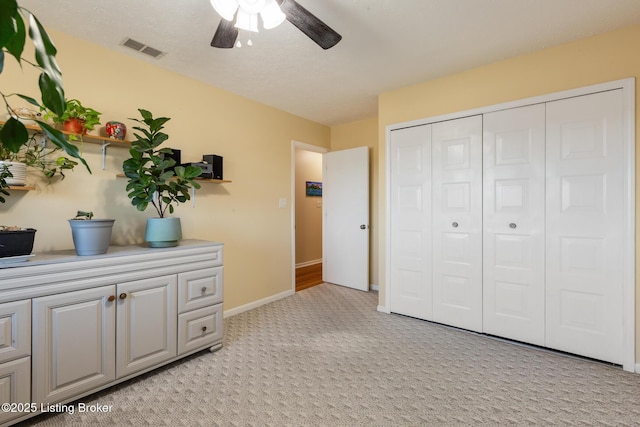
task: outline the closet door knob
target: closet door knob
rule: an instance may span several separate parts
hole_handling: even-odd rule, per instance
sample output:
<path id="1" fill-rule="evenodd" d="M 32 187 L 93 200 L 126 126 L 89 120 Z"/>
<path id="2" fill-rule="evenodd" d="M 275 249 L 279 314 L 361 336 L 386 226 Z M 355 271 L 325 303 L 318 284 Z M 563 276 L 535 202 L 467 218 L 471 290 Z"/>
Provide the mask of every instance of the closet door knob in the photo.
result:
<path id="1" fill-rule="evenodd" d="M 120 299 L 122 300 L 126 299 L 127 295 L 126 293 L 121 293 L 119 296 Z"/>
<path id="2" fill-rule="evenodd" d="M 360 227 L 360 229 L 365 230 L 366 229 L 366 225 L 362 224 Z"/>
<path id="3" fill-rule="evenodd" d="M 108 302 L 113 302 L 116 298 L 116 296 L 114 295 L 110 295 L 107 299 Z"/>
<path id="4" fill-rule="evenodd" d="M 452 225 L 452 227 L 457 228 L 459 224 L 457 222 L 453 222 Z"/>
<path id="5" fill-rule="evenodd" d="M 510 223 L 509 226 L 511 229 L 514 229 L 518 226 L 514 223 Z"/>

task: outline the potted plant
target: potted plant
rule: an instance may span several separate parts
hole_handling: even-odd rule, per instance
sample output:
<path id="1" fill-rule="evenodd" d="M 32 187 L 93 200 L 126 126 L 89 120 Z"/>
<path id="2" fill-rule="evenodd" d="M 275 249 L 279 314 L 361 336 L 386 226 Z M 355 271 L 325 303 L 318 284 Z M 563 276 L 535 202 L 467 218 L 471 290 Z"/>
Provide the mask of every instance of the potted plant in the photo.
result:
<path id="1" fill-rule="evenodd" d="M 45 114 L 45 118 L 50 118 L 56 123 L 61 124 L 64 130 L 81 136 L 94 129 L 96 125 L 100 124 L 100 117 L 101 113 L 92 108 L 83 106 L 81 102 L 77 99 L 65 100 L 65 109 L 63 115 L 58 115 L 53 112 L 49 111 Z"/>
<path id="2" fill-rule="evenodd" d="M 103 254 L 107 252 L 110 242 L 112 233 L 112 229 L 115 219 L 93 219 L 94 214 L 90 211 L 78 211 L 76 215 L 73 219 L 68 220 L 71 227 L 73 240 L 75 249 L 78 256 L 86 256 Z"/>
<path id="3" fill-rule="evenodd" d="M 174 212 L 174 205 L 185 202 L 190 199 L 189 189 L 193 188 L 199 189 L 200 185 L 194 180 L 203 172 L 200 168 L 192 166 L 183 167 L 175 164 L 175 160 L 169 157 L 172 152 L 171 148 L 160 148 L 160 145 L 168 139 L 168 135 L 162 132 L 165 123 L 171 119 L 164 117 L 155 118 L 148 110 L 138 109 L 142 119 L 130 118 L 141 124 L 132 128 L 137 131 L 134 135 L 135 139 L 131 144 L 130 153 L 131 157 L 123 162 L 123 169 L 125 176 L 129 179 L 126 188 L 132 205 L 140 211 L 145 211 L 150 204 L 155 208 L 158 218 L 148 218 L 145 235 L 145 239 L 150 247 L 166 247 L 175 246 L 182 237 L 180 219 L 165 216 Z"/>
<path id="4" fill-rule="evenodd" d="M 16 226 L 10 226 L 0 225 L 0 258 L 24 257 L 30 255 L 33 247 L 36 230 L 31 228 L 23 228 Z"/>
<path id="5" fill-rule="evenodd" d="M 12 56 L 21 66 L 24 62 L 40 70 L 39 83 L 41 102 L 29 96 L 21 94 L 6 94 L 0 90 L 0 94 L 10 116 L 0 130 L 0 150 L 5 158 L 9 152 L 13 156 L 19 156 L 20 151 L 28 150 L 27 146 L 32 143 L 29 132 L 16 113 L 15 109 L 10 105 L 10 97 L 16 96 L 40 109 L 46 109 L 59 116 L 63 115 L 66 107 L 61 72 L 57 64 L 56 58 L 57 50 L 42 25 L 36 17 L 26 9 L 19 7 L 16 0 L 2 0 L 0 4 L 0 48 L 3 61 L 6 56 Z M 67 140 L 64 134 L 39 118 L 35 118 L 35 122 L 53 145 L 71 157 L 77 159 L 90 171 L 88 164 L 81 156 L 78 147 Z M 0 203 L 5 202 L 4 196 L 9 196 L 7 178 L 12 178 L 12 174 L 4 165 L 0 170 Z M 27 33 L 32 42 L 35 49 L 35 60 L 31 61 L 22 58 L 26 41 Z M 24 16 L 28 22 L 28 32 L 25 24 Z M 1 74 L 5 67 L 0 67 Z"/>

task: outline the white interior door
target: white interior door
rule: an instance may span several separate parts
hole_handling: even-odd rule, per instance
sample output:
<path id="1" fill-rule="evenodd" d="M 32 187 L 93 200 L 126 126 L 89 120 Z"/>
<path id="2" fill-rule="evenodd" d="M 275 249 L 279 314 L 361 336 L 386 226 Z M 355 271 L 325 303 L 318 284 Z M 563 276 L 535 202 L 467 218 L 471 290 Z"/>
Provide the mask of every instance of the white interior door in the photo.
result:
<path id="1" fill-rule="evenodd" d="M 365 291 L 369 290 L 369 147 L 361 147 L 352 149 L 331 152 L 323 154 L 323 281 Z"/>
<path id="2" fill-rule="evenodd" d="M 390 256 L 390 283 L 391 291 L 389 305 L 392 312 L 428 320 L 432 320 L 431 217 L 431 124 L 391 131 L 390 148 L 390 163 L 391 167 L 390 186 L 391 199 L 390 208 L 391 247 Z"/>
<path id="3" fill-rule="evenodd" d="M 476 331 L 482 332 L 482 116 L 479 115 L 432 124 L 433 245 L 433 319 L 438 322 Z"/>
<path id="4" fill-rule="evenodd" d="M 484 114 L 483 145 L 483 187 L 484 191 L 483 216 L 484 227 L 483 244 L 483 330 L 487 333 L 543 346 L 545 342 L 545 253 L 544 249 L 545 185 L 545 104 L 528 106 Z"/>
<path id="5" fill-rule="evenodd" d="M 547 323 L 546 334 L 547 346 L 615 363 L 622 363 L 623 295 L 624 167 L 622 125 L 622 89 L 605 92 L 547 103 L 547 229 L 546 262 L 547 293 L 546 297 Z"/>

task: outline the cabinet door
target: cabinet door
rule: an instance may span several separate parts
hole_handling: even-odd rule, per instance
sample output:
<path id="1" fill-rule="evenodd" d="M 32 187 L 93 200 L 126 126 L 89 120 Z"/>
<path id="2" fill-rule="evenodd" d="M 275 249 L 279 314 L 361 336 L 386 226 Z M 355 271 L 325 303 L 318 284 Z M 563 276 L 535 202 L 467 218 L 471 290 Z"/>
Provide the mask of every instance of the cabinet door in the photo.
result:
<path id="1" fill-rule="evenodd" d="M 223 301 L 223 266 L 181 273 L 178 274 L 178 312 L 183 313 L 195 309 L 207 307 L 219 303 Z"/>
<path id="2" fill-rule="evenodd" d="M 19 403 L 27 405 L 31 402 L 30 395 L 30 370 L 31 366 L 29 357 L 25 357 L 20 359 L 0 364 L 0 402 L 5 403 Z M 21 412 L 8 412 L 0 411 L 0 424 L 29 413 L 27 411 Z"/>
<path id="3" fill-rule="evenodd" d="M 433 320 L 439 322 L 475 331 L 482 332 L 482 116 L 473 116 L 432 124 L 433 235 Z"/>
<path id="4" fill-rule="evenodd" d="M 177 279 L 176 275 L 171 275 L 118 284 L 117 288 L 118 297 L 117 322 L 117 378 L 123 377 L 143 369 L 151 367 L 176 356 L 177 340 L 176 334 L 177 326 L 177 306 L 176 297 Z"/>
<path id="5" fill-rule="evenodd" d="M 223 335 L 223 307 L 221 303 L 216 305 L 192 311 L 179 315 L 178 320 L 178 352 L 181 354 L 214 344 L 222 341 Z"/>
<path id="6" fill-rule="evenodd" d="M 69 398 L 107 383 L 115 379 L 114 345 L 115 341 L 115 302 L 109 302 L 109 297 L 115 295 L 115 285 L 33 299 L 33 401 L 39 403 L 57 402 Z"/>
<path id="7" fill-rule="evenodd" d="M 11 360 L 30 355 L 31 351 L 31 300 L 22 301 L 0 304 L 0 363 Z"/>

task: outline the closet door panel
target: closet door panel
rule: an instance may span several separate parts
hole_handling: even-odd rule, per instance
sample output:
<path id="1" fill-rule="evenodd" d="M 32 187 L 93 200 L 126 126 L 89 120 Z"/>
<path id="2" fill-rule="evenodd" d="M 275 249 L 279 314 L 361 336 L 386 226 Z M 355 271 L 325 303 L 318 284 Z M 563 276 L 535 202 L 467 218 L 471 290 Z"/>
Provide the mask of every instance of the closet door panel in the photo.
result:
<path id="1" fill-rule="evenodd" d="M 552 102 L 547 105 L 547 252 L 546 272 L 547 284 L 547 315 L 546 344 L 550 347 L 615 363 L 622 363 L 623 220 L 624 184 L 622 121 L 622 90 L 610 91 Z"/>
<path id="2" fill-rule="evenodd" d="M 485 114 L 483 125 L 483 187 L 484 193 L 483 216 L 484 225 L 483 246 L 483 324 L 484 332 L 491 334 L 544 346 L 544 284 L 545 146 L 545 104 L 539 104 Z"/>
<path id="3" fill-rule="evenodd" d="M 428 320 L 432 318 L 431 224 L 431 124 L 392 131 L 390 140 L 391 180 L 390 184 L 391 204 L 390 221 L 391 225 L 390 284 L 390 308 L 392 312 Z"/>
<path id="4" fill-rule="evenodd" d="M 433 251 L 433 319 L 438 322 L 480 332 L 482 331 L 482 115 L 432 124 L 432 135 Z"/>

